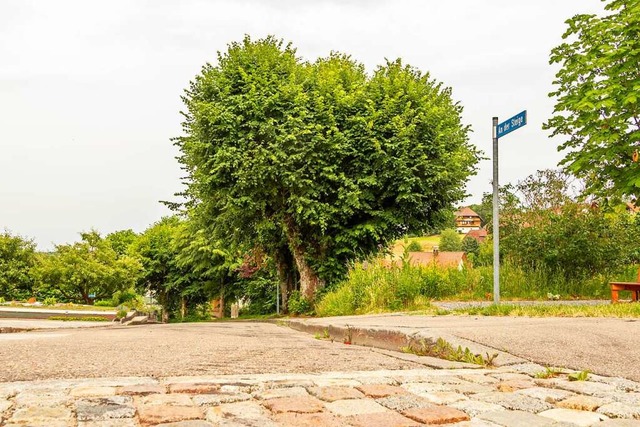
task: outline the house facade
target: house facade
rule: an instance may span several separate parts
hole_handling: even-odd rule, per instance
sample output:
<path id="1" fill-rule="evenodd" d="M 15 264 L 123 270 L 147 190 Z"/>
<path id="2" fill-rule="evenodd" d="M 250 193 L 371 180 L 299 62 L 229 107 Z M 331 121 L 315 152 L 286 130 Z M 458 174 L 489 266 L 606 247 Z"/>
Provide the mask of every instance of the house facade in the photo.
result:
<path id="1" fill-rule="evenodd" d="M 478 214 L 468 207 L 464 207 L 455 212 L 455 219 L 456 229 L 458 233 L 466 234 L 473 230 L 481 230 L 481 219 Z"/>

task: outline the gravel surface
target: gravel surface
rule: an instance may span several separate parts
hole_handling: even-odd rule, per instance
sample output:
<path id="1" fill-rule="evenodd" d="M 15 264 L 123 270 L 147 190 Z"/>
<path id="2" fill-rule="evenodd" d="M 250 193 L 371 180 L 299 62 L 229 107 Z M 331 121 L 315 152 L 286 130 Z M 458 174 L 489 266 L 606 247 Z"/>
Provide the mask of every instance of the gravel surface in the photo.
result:
<path id="1" fill-rule="evenodd" d="M 272 324 L 244 322 L 220 322 L 214 323 L 146 325 L 131 327 L 116 326 L 85 329 L 63 329 L 6 334 L 0 334 L 0 382 L 56 378 L 134 376 L 219 375 L 226 374 L 347 371 L 364 370 L 425 368 L 424 366 L 390 357 L 365 348 L 315 339 L 311 336 Z"/>

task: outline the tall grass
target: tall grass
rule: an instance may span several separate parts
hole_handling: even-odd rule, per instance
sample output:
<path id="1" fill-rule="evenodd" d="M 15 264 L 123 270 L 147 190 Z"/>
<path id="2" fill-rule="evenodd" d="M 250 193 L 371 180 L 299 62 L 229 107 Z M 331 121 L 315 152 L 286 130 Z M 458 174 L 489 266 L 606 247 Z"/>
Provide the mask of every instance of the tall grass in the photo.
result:
<path id="1" fill-rule="evenodd" d="M 491 266 L 464 269 L 442 268 L 435 266 L 413 266 L 406 262 L 389 266 L 379 261 L 357 263 L 351 268 L 345 281 L 339 283 L 335 289 L 324 296 L 316 306 L 316 313 L 321 316 L 329 316 L 426 309 L 432 299 L 481 300 L 492 300 L 493 284 L 493 272 Z M 527 270 L 508 262 L 500 267 L 501 297 L 506 300 L 531 299 L 547 299 L 548 294 L 559 295 L 562 299 L 581 298 L 609 298 L 608 282 L 612 280 L 635 280 L 636 267 L 631 266 L 615 276 L 600 275 L 582 279 L 569 279 L 564 276 L 542 268 Z"/>

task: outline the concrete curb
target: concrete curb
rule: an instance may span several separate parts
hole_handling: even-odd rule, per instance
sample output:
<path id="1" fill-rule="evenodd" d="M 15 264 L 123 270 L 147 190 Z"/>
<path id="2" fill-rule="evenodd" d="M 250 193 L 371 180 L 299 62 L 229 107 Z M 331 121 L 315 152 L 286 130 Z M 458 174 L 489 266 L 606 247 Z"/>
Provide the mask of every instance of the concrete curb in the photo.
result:
<path id="1" fill-rule="evenodd" d="M 418 342 L 423 339 L 430 341 L 436 341 L 440 337 L 455 347 L 469 348 L 474 354 L 488 355 L 499 354 L 494 361 L 495 366 L 506 366 L 525 363 L 530 361 L 496 349 L 451 335 L 439 333 L 435 334 L 427 329 L 419 331 L 403 328 L 391 329 L 375 327 L 357 327 L 348 325 L 316 324 L 311 324 L 302 319 L 279 319 L 270 323 L 285 324 L 289 327 L 298 331 L 321 336 L 328 336 L 332 341 L 343 342 L 352 344 L 397 352 L 398 357 L 406 360 L 410 360 L 437 369 L 457 369 L 464 368 L 476 369 L 483 366 L 468 363 L 451 361 L 425 356 L 418 356 L 401 352 L 401 348 L 407 346 L 412 342 Z"/>

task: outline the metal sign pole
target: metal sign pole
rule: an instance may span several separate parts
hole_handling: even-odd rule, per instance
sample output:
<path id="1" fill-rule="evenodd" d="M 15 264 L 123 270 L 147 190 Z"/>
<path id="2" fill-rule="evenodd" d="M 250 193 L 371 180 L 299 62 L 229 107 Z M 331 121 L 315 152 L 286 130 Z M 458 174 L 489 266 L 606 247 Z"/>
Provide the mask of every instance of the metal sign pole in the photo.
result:
<path id="1" fill-rule="evenodd" d="M 493 143 L 493 234 L 493 277 L 494 283 L 493 287 L 494 301 L 495 305 L 500 303 L 500 292 L 499 271 L 500 267 L 499 246 L 499 197 L 498 164 L 498 137 L 497 133 L 498 117 L 493 117 L 492 129 Z"/>

